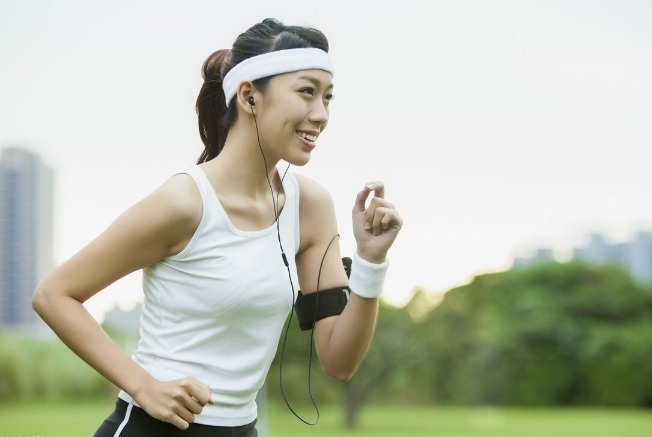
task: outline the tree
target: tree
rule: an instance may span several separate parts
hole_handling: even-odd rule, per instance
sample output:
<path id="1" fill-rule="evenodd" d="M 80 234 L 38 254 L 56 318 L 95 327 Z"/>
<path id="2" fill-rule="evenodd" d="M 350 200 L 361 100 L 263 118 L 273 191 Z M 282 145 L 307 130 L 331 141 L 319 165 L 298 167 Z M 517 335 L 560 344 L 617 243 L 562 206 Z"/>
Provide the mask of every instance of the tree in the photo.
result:
<path id="1" fill-rule="evenodd" d="M 413 387 L 411 379 L 415 369 L 420 367 L 426 356 L 424 352 L 424 345 L 416 331 L 418 327 L 410 318 L 406 308 L 397 308 L 386 305 L 381 305 L 379 317 L 371 346 L 364 360 L 359 369 L 352 379 L 343 385 L 343 403 L 345 422 L 345 427 L 350 429 L 356 427 L 360 408 L 374 396 L 379 397 L 384 394 L 393 397 L 399 396 L 405 387 Z"/>
<path id="2" fill-rule="evenodd" d="M 625 271 L 613 267 L 595 268 L 574 262 L 565 264 L 551 263 L 530 268 L 479 276 L 470 284 L 448 291 L 440 305 L 433 310 L 424 324 L 437 346 L 433 349 L 432 384 L 434 395 L 441 402 L 481 405 L 549 405 L 558 404 L 643 405 L 652 403 L 652 367 L 649 363 L 649 352 L 652 348 L 652 292 L 650 288 L 636 285 Z"/>

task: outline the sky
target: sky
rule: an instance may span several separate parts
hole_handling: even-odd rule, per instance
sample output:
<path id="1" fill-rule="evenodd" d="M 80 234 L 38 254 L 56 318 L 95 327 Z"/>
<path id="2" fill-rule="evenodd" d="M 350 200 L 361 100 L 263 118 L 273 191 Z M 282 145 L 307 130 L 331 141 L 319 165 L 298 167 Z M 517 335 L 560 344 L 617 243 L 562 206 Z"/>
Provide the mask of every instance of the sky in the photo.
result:
<path id="1" fill-rule="evenodd" d="M 98 235 L 125 209 L 142 199 L 173 175 L 193 164 L 203 149 L 198 133 L 194 104 L 201 85 L 200 66 L 213 51 L 230 47 L 237 35 L 266 17 L 319 28 L 328 36 L 335 69 L 335 93 L 329 124 L 307 166 L 292 170 L 313 178 L 330 190 L 335 201 L 343 256 L 355 250 L 350 214 L 356 194 L 368 180 L 383 180 L 387 197 L 402 215 L 405 224 L 389 255 L 391 263 L 384 296 L 390 303 L 404 303 L 416 286 L 436 294 L 471 280 L 474 275 L 510 268 L 513 257 L 547 245 L 562 252 L 582 242 L 589 232 L 601 232 L 611 239 L 627 239 L 638 229 L 652 230 L 652 207 L 648 199 L 652 180 L 652 2 L 641 0 L 587 1 L 582 0 L 510 1 L 505 0 L 310 2 L 289 0 L 233 2 L 199 0 L 171 1 L 0 0 L 0 147 L 22 146 L 36 152 L 54 171 L 54 262 L 58 265 Z M 138 272 L 113 284 L 86 304 L 97 318 L 116 304 L 127 310 L 142 298 Z"/>

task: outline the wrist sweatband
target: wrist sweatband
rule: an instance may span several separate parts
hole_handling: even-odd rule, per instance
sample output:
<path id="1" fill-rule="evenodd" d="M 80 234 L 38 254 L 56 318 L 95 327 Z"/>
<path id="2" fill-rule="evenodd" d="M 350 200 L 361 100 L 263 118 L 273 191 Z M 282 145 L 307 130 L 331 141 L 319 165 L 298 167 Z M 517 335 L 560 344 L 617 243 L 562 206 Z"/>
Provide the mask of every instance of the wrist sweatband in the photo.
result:
<path id="1" fill-rule="evenodd" d="M 386 274 L 389 263 L 388 258 L 381 264 L 371 263 L 359 257 L 357 251 L 354 251 L 352 258 L 351 272 L 349 282 L 352 292 L 363 298 L 378 298 L 382 293 Z"/>

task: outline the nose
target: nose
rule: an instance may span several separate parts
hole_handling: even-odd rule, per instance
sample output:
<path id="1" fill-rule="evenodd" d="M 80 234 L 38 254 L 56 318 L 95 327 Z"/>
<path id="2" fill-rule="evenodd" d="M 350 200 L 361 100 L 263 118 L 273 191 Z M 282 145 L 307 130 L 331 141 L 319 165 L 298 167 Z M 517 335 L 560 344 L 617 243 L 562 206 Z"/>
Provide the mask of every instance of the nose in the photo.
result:
<path id="1" fill-rule="evenodd" d="M 328 104 L 323 101 L 319 99 L 316 99 L 313 104 L 310 112 L 308 117 L 311 122 L 315 123 L 319 123 L 320 125 L 324 125 L 328 122 L 329 116 Z"/>

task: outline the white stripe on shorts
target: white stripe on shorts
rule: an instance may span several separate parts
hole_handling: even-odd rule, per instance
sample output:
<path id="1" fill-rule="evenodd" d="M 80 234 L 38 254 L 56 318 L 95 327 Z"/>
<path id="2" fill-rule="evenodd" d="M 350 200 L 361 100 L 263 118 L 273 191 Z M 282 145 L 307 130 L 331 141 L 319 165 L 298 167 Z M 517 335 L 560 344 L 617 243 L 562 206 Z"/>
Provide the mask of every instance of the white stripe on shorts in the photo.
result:
<path id="1" fill-rule="evenodd" d="M 124 420 L 122 422 L 116 431 L 116 432 L 113 437 L 119 437 L 121 432 L 127 424 L 133 407 L 133 404 L 129 403 L 126 412 Z"/>

